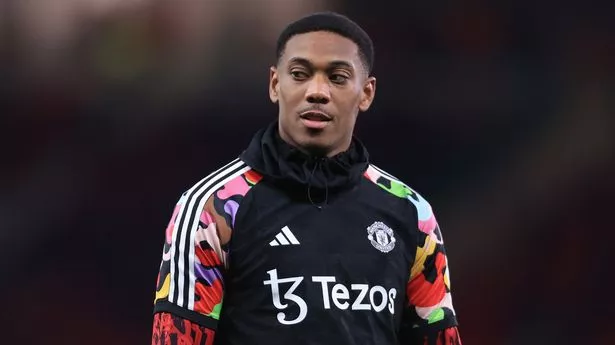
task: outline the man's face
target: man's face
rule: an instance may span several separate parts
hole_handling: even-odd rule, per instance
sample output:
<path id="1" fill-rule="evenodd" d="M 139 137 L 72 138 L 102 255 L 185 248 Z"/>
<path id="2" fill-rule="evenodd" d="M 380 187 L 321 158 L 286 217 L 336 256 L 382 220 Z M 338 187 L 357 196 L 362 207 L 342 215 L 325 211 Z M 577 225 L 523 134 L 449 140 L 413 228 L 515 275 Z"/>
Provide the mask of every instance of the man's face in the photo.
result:
<path id="1" fill-rule="evenodd" d="M 334 33 L 322 31 L 294 35 L 286 44 L 284 52 L 276 67 L 271 67 L 269 88 L 271 101 L 279 103 L 279 128 L 281 137 L 292 145 L 313 154 L 331 156 L 346 150 L 350 144 L 358 112 L 367 110 L 371 104 L 375 91 L 375 78 L 368 76 L 359 56 L 358 47 L 353 41 Z"/>

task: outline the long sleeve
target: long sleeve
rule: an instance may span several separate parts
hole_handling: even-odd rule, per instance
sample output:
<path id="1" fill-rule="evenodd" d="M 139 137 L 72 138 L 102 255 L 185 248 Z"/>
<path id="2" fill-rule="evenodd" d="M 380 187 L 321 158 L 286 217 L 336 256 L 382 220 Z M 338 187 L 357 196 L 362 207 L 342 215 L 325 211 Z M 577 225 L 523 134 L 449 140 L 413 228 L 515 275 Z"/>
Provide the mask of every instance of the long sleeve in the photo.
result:
<path id="1" fill-rule="evenodd" d="M 170 313 L 161 312 L 154 315 L 154 320 L 151 345 L 212 345 L 215 334 L 214 330 Z"/>
<path id="2" fill-rule="evenodd" d="M 455 312 L 452 301 L 449 267 L 442 234 L 431 207 L 420 195 L 412 191 L 408 197 L 414 204 L 417 210 L 418 218 L 417 245 L 414 259 L 406 289 L 407 307 L 402 325 L 402 339 L 413 339 L 403 341 L 402 344 L 438 344 L 446 345 L 461 344 Z"/>
<path id="3" fill-rule="evenodd" d="M 198 202 L 198 198 L 190 198 L 188 192 L 181 197 L 174 210 L 166 231 L 161 264 L 157 280 L 154 304 L 154 326 L 151 344 L 210 344 L 213 340 L 221 309 L 224 290 L 223 276 L 228 254 L 222 249 L 221 240 L 222 235 L 230 231 L 226 228 L 224 219 L 216 214 L 213 207 L 213 200 Z"/>
<path id="4" fill-rule="evenodd" d="M 250 189 L 260 181 L 261 176 L 252 170 L 239 160 L 235 160 L 200 181 L 182 195 L 175 207 L 165 233 L 162 258 L 157 280 L 154 302 L 154 325 L 151 344 L 175 344 L 182 345 L 203 344 L 208 345 L 213 343 L 221 313 L 225 289 L 224 277 L 228 272 L 228 246 L 238 210 L 242 199 Z"/>

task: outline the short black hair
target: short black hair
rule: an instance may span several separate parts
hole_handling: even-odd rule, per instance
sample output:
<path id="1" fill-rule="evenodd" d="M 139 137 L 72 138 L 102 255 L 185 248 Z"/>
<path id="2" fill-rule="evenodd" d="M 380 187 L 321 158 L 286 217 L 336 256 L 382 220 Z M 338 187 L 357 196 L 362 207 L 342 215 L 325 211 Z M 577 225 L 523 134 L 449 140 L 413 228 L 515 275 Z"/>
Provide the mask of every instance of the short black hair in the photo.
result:
<path id="1" fill-rule="evenodd" d="M 314 13 L 301 18 L 291 23 L 283 30 L 278 38 L 276 50 L 276 57 L 278 61 L 283 54 L 287 42 L 294 36 L 300 34 L 318 31 L 329 31 L 340 35 L 353 41 L 358 46 L 359 54 L 368 74 L 372 71 L 374 60 L 374 50 L 372 41 L 368 34 L 356 23 L 347 17 L 338 13 L 328 11 Z"/>

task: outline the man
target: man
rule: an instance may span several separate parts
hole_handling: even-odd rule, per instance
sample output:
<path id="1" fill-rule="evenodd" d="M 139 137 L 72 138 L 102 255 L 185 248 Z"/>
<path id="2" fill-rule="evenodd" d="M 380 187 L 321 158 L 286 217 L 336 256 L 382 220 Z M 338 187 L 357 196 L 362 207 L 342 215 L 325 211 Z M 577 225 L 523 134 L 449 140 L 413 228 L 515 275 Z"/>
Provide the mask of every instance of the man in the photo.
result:
<path id="1" fill-rule="evenodd" d="M 460 344 L 450 290 L 449 274 L 442 236 L 429 204 L 418 194 L 394 177 L 369 163 L 367 150 L 353 134 L 357 113 L 368 110 L 374 98 L 376 81 L 370 74 L 373 63 L 373 47 L 369 36 L 355 23 L 343 16 L 328 12 L 310 15 L 290 24 L 281 34 L 278 41 L 276 66 L 271 67 L 269 91 L 271 100 L 279 105 L 278 120 L 257 133 L 240 157 L 201 180 L 181 196 L 167 228 L 162 262 L 157 284 L 152 344 L 362 344 Z"/>

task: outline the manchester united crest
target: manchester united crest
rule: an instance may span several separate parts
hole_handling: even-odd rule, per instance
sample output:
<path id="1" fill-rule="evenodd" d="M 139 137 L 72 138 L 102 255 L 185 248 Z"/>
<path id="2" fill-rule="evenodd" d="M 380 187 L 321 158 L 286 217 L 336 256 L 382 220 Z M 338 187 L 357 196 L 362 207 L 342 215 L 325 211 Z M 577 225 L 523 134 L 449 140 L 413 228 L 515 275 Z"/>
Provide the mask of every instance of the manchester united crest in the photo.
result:
<path id="1" fill-rule="evenodd" d="M 390 252 L 395 246 L 396 239 L 395 239 L 393 230 L 382 222 L 378 221 L 375 222 L 367 228 L 368 238 L 373 246 L 380 251 L 384 253 Z"/>

